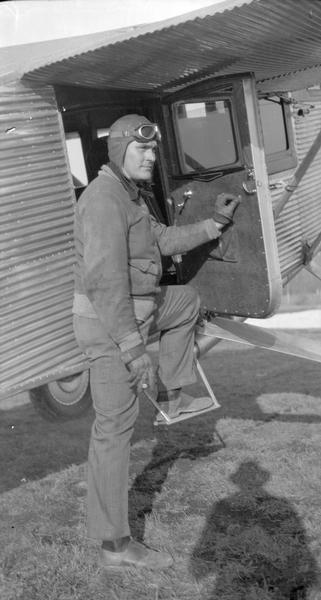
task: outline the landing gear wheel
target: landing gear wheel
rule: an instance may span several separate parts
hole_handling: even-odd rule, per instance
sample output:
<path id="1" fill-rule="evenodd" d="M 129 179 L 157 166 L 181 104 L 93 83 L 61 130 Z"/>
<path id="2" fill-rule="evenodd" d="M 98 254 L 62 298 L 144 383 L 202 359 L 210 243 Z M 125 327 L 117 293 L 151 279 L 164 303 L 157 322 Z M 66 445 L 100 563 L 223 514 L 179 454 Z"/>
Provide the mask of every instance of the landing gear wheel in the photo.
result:
<path id="1" fill-rule="evenodd" d="M 30 392 L 30 397 L 33 404 L 37 411 L 41 413 L 43 417 L 52 420 L 66 420 L 81 416 L 90 408 L 92 404 L 89 381 L 89 371 L 84 371 L 81 373 L 71 375 L 62 379 L 48 383 L 33 389 Z"/>

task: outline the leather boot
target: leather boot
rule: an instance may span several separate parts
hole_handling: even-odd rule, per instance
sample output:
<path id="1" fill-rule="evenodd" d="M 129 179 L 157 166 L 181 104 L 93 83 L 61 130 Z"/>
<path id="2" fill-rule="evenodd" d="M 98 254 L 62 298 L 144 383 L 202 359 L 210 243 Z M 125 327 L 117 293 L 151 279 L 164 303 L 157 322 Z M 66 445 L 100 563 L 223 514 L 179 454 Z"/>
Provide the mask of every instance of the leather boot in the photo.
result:
<path id="1" fill-rule="evenodd" d="M 206 396 L 195 398 L 187 394 L 179 388 L 173 390 L 169 390 L 165 392 L 160 392 L 158 399 L 161 408 L 167 413 L 169 417 L 173 418 L 185 413 L 198 413 L 210 407 L 212 403 L 211 397 Z M 155 421 L 159 424 L 166 423 L 161 413 L 157 413 Z"/>
<path id="2" fill-rule="evenodd" d="M 105 568 L 114 569 L 122 569 L 131 567 L 136 568 L 147 568 L 157 570 L 170 567 L 173 563 L 173 560 L 170 554 L 164 551 L 159 551 L 152 549 L 141 543 L 129 538 L 128 542 L 122 550 L 116 551 L 105 549 L 106 543 L 103 543 L 101 551 L 101 566 Z"/>

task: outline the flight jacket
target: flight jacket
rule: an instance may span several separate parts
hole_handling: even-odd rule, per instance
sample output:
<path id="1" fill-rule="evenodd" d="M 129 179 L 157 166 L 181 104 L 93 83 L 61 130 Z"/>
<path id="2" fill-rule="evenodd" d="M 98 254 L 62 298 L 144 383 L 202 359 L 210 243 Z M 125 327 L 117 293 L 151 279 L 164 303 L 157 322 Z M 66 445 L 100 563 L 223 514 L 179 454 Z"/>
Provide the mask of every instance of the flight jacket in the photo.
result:
<path id="1" fill-rule="evenodd" d="M 80 197 L 75 209 L 74 234 L 76 258 L 75 271 L 75 294 L 73 312 L 79 315 L 99 319 L 106 332 L 119 347 L 122 353 L 143 343 L 138 327 L 135 306 L 141 301 L 149 301 L 154 304 L 155 295 L 160 289 L 159 284 L 162 274 L 161 255 L 168 256 L 185 252 L 220 236 L 220 232 L 211 218 L 191 225 L 175 226 L 167 226 L 157 221 L 150 213 L 143 199 L 140 188 L 133 182 L 126 179 L 113 164 L 103 166 L 99 174 L 88 186 Z"/>

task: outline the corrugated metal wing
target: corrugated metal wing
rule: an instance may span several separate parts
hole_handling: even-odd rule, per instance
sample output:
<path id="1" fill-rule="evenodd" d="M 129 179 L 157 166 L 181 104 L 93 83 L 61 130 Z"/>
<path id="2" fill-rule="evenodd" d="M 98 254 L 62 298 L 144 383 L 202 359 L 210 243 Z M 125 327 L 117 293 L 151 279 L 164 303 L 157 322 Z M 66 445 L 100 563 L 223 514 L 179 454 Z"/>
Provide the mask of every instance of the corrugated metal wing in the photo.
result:
<path id="1" fill-rule="evenodd" d="M 281 214 L 276 223 L 279 256 L 282 275 L 285 282 L 299 270 L 303 261 L 303 246 L 306 241 L 310 246 L 320 232 L 321 224 L 321 200 L 320 196 L 321 184 L 321 151 L 319 151 L 307 171 L 293 195 Z M 307 115 L 302 117 L 295 116 L 295 133 L 298 164 L 303 160 L 320 130 L 321 126 L 321 101 L 313 101 L 313 107 Z M 273 203 L 276 204 L 282 192 L 272 192 Z M 277 175 L 274 179 L 280 179 Z"/>
<path id="2" fill-rule="evenodd" d="M 318 67 L 320 76 L 321 54 L 321 3 L 314 0 L 254 0 L 250 2 L 233 1 L 211 6 L 156 24 L 149 24 L 122 31 L 111 38 L 111 32 L 106 32 L 105 43 L 102 34 L 97 37 L 84 36 L 79 39 L 79 46 L 71 41 L 69 50 L 65 47 L 63 60 L 55 58 L 44 60 L 42 66 L 37 62 L 33 68 L 31 64 L 24 70 L 33 81 L 45 83 L 79 85 L 87 87 L 158 91 L 171 92 L 187 84 L 213 76 L 253 71 L 258 81 L 284 76 L 294 72 Z"/>
<path id="3" fill-rule="evenodd" d="M 73 235 L 73 212 L 74 198 L 63 139 L 61 118 L 57 109 L 53 89 L 48 87 L 38 90 L 19 84 L 0 88 L 0 271 L 1 293 L 0 319 L 1 339 L 0 362 L 0 394 L 37 386 L 45 380 L 58 378 L 80 370 L 85 366 L 73 336 L 71 314 L 74 254 Z"/>

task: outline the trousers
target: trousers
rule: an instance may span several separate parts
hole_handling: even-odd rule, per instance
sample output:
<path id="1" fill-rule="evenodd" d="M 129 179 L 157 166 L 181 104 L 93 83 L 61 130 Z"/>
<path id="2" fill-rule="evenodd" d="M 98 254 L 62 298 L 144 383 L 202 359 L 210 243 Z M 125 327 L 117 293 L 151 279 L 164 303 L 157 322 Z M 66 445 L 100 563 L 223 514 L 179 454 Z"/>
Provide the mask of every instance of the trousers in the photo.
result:
<path id="1" fill-rule="evenodd" d="M 90 363 L 90 382 L 95 418 L 91 432 L 88 457 L 88 474 L 87 521 L 88 537 L 98 540 L 113 540 L 130 535 L 128 516 L 128 483 L 130 452 L 130 443 L 139 409 L 137 393 L 129 385 L 129 372 L 120 357 L 119 349 L 104 329 L 99 320 L 82 316 L 74 315 L 74 330 L 77 342 L 81 350 L 88 356 Z M 197 291 L 187 285 L 161 287 L 161 291 L 156 297 L 156 306 L 148 324 L 140 323 L 145 336 L 149 333 L 159 332 L 158 378 L 162 387 L 169 390 L 196 382 L 193 357 L 195 325 L 198 317 L 200 303 Z"/>

